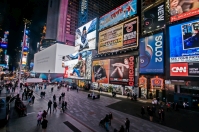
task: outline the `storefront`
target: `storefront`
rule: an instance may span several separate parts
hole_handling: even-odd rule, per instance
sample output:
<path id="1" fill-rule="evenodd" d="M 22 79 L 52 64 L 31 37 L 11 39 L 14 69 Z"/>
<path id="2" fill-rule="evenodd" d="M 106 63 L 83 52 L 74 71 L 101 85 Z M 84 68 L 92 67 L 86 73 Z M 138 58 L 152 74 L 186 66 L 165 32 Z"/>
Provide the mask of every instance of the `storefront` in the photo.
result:
<path id="1" fill-rule="evenodd" d="M 158 98 L 163 101 L 165 101 L 166 98 L 164 84 L 164 77 L 162 76 L 152 76 L 148 75 L 148 76 L 141 75 L 141 77 L 139 79 L 139 87 L 140 93 L 139 97 L 145 99 L 149 99 Z"/>

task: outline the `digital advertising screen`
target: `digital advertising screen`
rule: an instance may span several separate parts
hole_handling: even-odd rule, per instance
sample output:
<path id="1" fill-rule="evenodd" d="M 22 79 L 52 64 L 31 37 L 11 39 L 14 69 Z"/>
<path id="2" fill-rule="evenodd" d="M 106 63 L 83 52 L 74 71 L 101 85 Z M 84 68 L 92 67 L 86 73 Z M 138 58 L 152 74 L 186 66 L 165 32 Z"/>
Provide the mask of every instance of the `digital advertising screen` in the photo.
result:
<path id="1" fill-rule="evenodd" d="M 114 25 L 120 22 L 121 21 L 133 16 L 133 15 L 137 14 L 137 0 L 131 0 L 118 7 L 101 17 L 100 18 L 99 30 L 103 29 L 110 26 Z"/>
<path id="2" fill-rule="evenodd" d="M 164 42 L 163 33 L 160 33 L 156 34 L 142 38 L 140 40 L 140 49 L 139 47 L 140 55 L 140 73 L 148 74 L 155 73 L 164 73 L 164 51 L 163 46 L 164 48 Z"/>
<path id="3" fill-rule="evenodd" d="M 109 83 L 109 76 L 110 64 L 110 60 L 108 59 L 104 60 L 97 60 L 93 61 L 92 66 L 92 82 L 105 83 Z"/>
<path id="4" fill-rule="evenodd" d="M 198 77 L 199 75 L 199 66 L 198 68 L 199 62 L 199 19 L 191 21 L 190 21 L 175 25 L 169 27 L 169 31 L 170 53 L 170 76 L 175 76 L 194 77 Z"/>
<path id="5" fill-rule="evenodd" d="M 130 57 L 118 58 L 114 59 L 110 59 L 110 66 L 109 79 L 109 83 L 112 84 L 116 84 L 128 86 L 134 86 L 134 56 L 128 56 Z"/>
<path id="6" fill-rule="evenodd" d="M 152 8 L 145 11 L 144 12 L 144 28 L 143 26 L 144 33 L 147 33 L 153 31 L 157 29 L 159 29 L 165 26 L 165 13 L 164 9 L 165 7 L 164 3 L 162 3 L 154 7 L 152 7 Z"/>
<path id="7" fill-rule="evenodd" d="M 96 33 L 97 27 L 97 18 L 96 18 L 82 26 L 77 29 L 76 28 L 75 43 L 75 52 L 78 52 L 87 50 L 96 49 L 96 35 L 97 31 Z"/>
<path id="8" fill-rule="evenodd" d="M 0 47 L 6 49 L 8 46 L 8 41 L 9 31 L 5 31 L 4 34 L 5 35 L 1 38 L 0 39 Z"/>
<path id="9" fill-rule="evenodd" d="M 108 29 L 104 30 L 100 32 L 99 33 L 98 53 L 103 53 L 116 51 L 125 49 L 133 47 L 138 47 L 138 16 L 127 21 L 115 26 Z"/>
<path id="10" fill-rule="evenodd" d="M 83 52 L 78 52 L 70 55 L 64 56 L 62 58 L 62 67 L 66 69 L 65 70 L 64 76 L 67 78 L 72 78 L 87 79 L 91 79 L 91 66 L 92 52 L 90 51 L 81 51 Z M 88 70 L 85 69 L 90 69 L 90 71 Z"/>
<path id="11" fill-rule="evenodd" d="M 172 22 L 176 21 L 190 17 L 194 16 L 199 14 L 199 1 L 197 0 L 169 0 L 170 4 L 170 16 L 171 14 L 170 21 Z"/>

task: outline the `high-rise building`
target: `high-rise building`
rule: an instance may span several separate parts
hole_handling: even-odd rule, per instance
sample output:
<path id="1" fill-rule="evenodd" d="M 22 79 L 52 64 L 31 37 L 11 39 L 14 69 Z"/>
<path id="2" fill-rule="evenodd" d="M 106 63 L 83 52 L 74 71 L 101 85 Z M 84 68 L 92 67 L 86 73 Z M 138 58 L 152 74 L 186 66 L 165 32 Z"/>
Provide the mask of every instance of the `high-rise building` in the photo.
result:
<path id="1" fill-rule="evenodd" d="M 97 17 L 98 17 L 102 16 L 110 11 L 126 2 L 127 0 L 108 0 L 110 1 L 104 0 L 49 0 L 48 6 L 48 10 L 46 28 L 46 35 L 45 39 L 52 39 L 57 41 L 58 42 L 70 45 L 74 45 L 75 37 L 75 30 L 79 27 L 93 19 Z"/>
<path id="2" fill-rule="evenodd" d="M 78 23 L 78 27 L 82 26 L 83 25 L 96 17 L 99 17 L 104 15 L 110 11 L 121 5 L 126 2 L 130 0 L 107 0 L 109 1 L 105 0 L 80 0 L 79 5 L 79 10 Z"/>
<path id="3" fill-rule="evenodd" d="M 60 43 L 62 43 L 70 45 L 74 45 L 75 35 L 75 29 L 77 28 L 78 24 L 78 12 L 79 0 L 49 0 L 48 9 L 47 19 L 46 28 L 46 39 L 53 39 Z"/>

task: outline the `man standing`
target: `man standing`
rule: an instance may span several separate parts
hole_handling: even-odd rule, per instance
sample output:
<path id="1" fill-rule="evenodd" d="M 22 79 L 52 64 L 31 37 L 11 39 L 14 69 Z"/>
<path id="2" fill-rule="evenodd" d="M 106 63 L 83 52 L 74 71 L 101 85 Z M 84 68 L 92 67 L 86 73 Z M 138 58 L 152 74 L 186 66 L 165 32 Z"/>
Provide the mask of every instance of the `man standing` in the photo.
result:
<path id="1" fill-rule="evenodd" d="M 126 118 L 125 127 L 126 125 L 126 132 L 129 132 L 130 122 L 128 118 Z"/>
<path id="2" fill-rule="evenodd" d="M 47 114 L 49 109 L 50 109 L 50 113 L 51 115 L 51 110 L 52 102 L 53 101 L 49 100 L 48 105 Z"/>
<path id="3" fill-rule="evenodd" d="M 57 109 L 57 103 L 55 101 L 53 104 L 53 113 L 55 109 L 57 111 L 56 107 Z"/>

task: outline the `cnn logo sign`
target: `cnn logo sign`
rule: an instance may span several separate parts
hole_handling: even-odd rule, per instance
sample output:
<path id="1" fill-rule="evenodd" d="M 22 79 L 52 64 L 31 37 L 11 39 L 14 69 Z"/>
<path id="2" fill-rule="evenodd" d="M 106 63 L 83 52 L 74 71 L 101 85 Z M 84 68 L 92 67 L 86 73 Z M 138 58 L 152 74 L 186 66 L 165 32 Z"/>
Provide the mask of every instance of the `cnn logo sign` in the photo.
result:
<path id="1" fill-rule="evenodd" d="M 173 63 L 171 64 L 170 65 L 170 76 L 188 76 L 188 63 Z"/>

